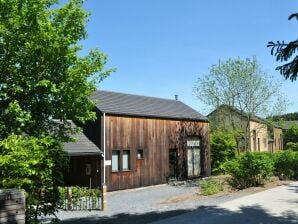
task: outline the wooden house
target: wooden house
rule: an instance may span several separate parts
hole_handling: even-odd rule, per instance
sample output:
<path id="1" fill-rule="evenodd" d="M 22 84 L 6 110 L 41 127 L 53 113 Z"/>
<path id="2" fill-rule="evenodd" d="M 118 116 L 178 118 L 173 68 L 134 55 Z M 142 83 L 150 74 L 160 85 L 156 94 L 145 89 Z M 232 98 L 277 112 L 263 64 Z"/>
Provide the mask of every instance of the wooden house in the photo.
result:
<path id="1" fill-rule="evenodd" d="M 78 153 L 74 156 L 70 156 L 70 167 L 66 180 L 66 184 L 87 185 L 91 183 L 92 187 L 98 187 L 100 182 L 106 184 L 108 191 L 140 187 L 165 183 L 172 178 L 181 180 L 190 178 L 205 177 L 210 175 L 209 123 L 207 118 L 180 101 L 104 91 L 96 91 L 92 98 L 96 103 L 97 120 L 86 124 L 83 128 L 83 133 L 98 149 L 86 155 L 88 146 L 83 154 Z M 80 141 L 77 149 L 86 147 Z M 81 175 L 68 175 L 73 170 Z M 72 147 L 68 147 L 69 151 L 73 152 Z"/>

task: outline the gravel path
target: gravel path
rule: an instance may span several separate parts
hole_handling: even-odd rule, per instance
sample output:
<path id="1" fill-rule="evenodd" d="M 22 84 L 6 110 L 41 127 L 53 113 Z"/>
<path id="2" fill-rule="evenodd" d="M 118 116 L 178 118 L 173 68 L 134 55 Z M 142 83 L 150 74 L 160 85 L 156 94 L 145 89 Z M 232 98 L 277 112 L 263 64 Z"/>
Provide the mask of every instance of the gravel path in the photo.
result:
<path id="1" fill-rule="evenodd" d="M 161 185 L 138 189 L 112 192 L 107 194 L 107 204 L 108 208 L 104 211 L 61 211 L 57 213 L 58 218 L 64 223 L 85 224 L 101 223 L 105 224 L 116 223 L 122 224 L 129 223 L 147 223 L 183 214 L 205 206 L 215 206 L 221 203 L 229 201 L 243 196 L 249 194 L 248 192 L 241 192 L 223 196 L 204 198 L 194 198 L 192 196 L 198 192 L 198 187 L 191 184 L 179 186 Z"/>

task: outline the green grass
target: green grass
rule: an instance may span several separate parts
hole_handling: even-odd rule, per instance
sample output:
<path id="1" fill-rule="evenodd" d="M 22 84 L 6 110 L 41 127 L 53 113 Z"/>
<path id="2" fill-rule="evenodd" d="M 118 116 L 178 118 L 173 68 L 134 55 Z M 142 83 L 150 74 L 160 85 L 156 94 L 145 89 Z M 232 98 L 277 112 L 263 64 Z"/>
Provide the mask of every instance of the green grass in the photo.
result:
<path id="1" fill-rule="evenodd" d="M 206 196 L 216 194 L 224 190 L 222 181 L 218 179 L 214 179 L 210 178 L 212 179 L 208 179 L 200 181 L 200 186 L 201 194 Z"/>

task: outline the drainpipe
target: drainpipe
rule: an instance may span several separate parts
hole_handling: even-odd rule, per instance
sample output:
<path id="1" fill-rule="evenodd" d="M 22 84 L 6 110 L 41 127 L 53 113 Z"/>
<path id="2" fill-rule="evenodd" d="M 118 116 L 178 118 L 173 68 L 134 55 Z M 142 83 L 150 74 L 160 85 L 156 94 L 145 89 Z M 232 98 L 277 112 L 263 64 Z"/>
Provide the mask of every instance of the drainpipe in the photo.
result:
<path id="1" fill-rule="evenodd" d="M 106 117 L 104 112 L 103 115 L 103 158 L 104 164 L 103 173 L 104 171 L 103 176 L 103 183 L 105 186 L 106 182 L 106 168 L 105 163 L 106 159 L 105 155 L 106 151 L 106 127 L 105 122 L 106 124 Z"/>
<path id="2" fill-rule="evenodd" d="M 107 190 L 106 183 L 106 159 L 105 155 L 106 151 L 106 127 L 105 122 L 106 124 L 106 117 L 104 112 L 103 115 L 103 164 L 103 175 L 102 192 L 102 201 L 101 199 L 102 205 L 102 210 L 106 210 L 107 206 L 106 194 Z"/>

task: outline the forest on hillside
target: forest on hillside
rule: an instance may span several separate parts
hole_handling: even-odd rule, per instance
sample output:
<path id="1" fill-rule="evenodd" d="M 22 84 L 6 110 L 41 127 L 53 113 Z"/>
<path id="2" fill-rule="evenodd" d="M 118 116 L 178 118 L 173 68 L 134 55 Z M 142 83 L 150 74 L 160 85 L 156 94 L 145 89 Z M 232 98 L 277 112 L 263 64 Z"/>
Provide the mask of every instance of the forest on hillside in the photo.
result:
<path id="1" fill-rule="evenodd" d="M 298 120 L 298 112 L 293 112 L 295 113 L 289 113 L 282 115 L 272 117 L 273 120 L 275 121 L 282 120 L 287 121 L 291 121 Z"/>

